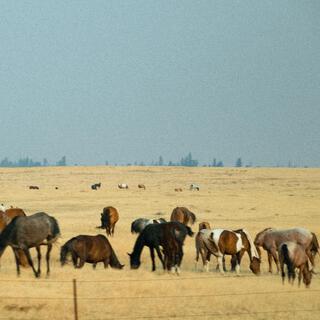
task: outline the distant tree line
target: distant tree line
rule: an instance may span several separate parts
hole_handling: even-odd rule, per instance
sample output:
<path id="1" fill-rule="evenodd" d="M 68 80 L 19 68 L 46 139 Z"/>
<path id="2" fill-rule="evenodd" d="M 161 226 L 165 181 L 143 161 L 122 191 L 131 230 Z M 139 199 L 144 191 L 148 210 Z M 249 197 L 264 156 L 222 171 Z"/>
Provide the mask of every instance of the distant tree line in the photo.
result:
<path id="1" fill-rule="evenodd" d="M 12 161 L 7 158 L 7 157 L 1 160 L 0 163 L 0 167 L 36 167 L 55 166 L 65 166 L 67 165 L 66 156 L 63 156 L 61 159 L 54 164 L 50 164 L 46 158 L 44 158 L 42 162 L 38 161 L 32 161 L 34 160 L 28 157 L 22 158 L 20 158 L 20 159 L 16 161 Z"/>

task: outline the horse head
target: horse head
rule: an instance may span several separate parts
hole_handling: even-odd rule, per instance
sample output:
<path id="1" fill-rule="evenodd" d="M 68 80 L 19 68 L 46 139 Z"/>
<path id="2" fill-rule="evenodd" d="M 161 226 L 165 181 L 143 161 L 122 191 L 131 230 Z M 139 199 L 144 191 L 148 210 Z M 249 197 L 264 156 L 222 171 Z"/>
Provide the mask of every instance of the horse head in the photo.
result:
<path id="1" fill-rule="evenodd" d="M 134 256 L 133 254 L 127 253 L 130 258 L 130 265 L 131 269 L 137 269 L 139 268 L 141 263 L 139 258 Z"/>

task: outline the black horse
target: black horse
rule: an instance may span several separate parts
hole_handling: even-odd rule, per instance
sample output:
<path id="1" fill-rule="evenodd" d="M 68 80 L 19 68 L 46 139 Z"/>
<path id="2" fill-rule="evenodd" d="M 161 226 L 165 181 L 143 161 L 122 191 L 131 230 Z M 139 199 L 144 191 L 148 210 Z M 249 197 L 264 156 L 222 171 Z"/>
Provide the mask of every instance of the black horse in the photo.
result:
<path id="1" fill-rule="evenodd" d="M 23 250 L 32 269 L 36 277 L 39 277 L 41 272 L 40 266 L 41 262 L 41 258 L 40 245 L 47 245 L 46 261 L 47 263 L 47 276 L 50 272 L 50 268 L 49 264 L 50 256 L 50 252 L 52 248 L 52 245 L 57 239 L 60 234 L 60 229 L 57 220 L 53 217 L 43 212 L 39 212 L 29 216 L 19 216 L 14 218 L 3 231 L 0 235 L 0 258 L 8 245 L 15 249 L 19 249 Z M 38 271 L 35 270 L 29 249 L 35 247 L 37 251 L 38 263 Z M 14 250 L 16 262 L 17 274 L 20 275 L 19 255 L 16 254 L 17 250 Z"/>
<path id="2" fill-rule="evenodd" d="M 191 228 L 178 222 L 165 222 L 167 223 L 154 224 L 150 224 L 145 227 L 138 237 L 134 246 L 133 251 L 130 255 L 130 265 L 132 269 L 138 269 L 141 263 L 140 258 L 144 246 L 149 246 L 152 263 L 152 271 L 156 271 L 154 249 L 156 251 L 164 269 L 168 269 L 175 267 L 177 274 L 179 271 L 179 267 L 181 263 L 183 255 L 183 251 L 182 246 L 187 235 L 192 236 L 193 234 Z M 164 255 L 163 259 L 160 247 L 162 247 Z"/>

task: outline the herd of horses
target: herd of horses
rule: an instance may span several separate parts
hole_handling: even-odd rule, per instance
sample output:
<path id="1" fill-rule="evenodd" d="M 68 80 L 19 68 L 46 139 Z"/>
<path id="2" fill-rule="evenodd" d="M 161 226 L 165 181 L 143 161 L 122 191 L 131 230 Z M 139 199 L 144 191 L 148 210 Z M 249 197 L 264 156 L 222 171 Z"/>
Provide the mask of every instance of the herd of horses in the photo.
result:
<path id="1" fill-rule="evenodd" d="M 298 268 L 299 286 L 302 279 L 306 286 L 310 286 L 316 254 L 320 254 L 319 244 L 315 233 L 303 228 L 281 229 L 267 228 L 258 233 L 254 240 L 246 229 L 229 230 L 225 229 L 212 229 L 208 222 L 200 222 L 199 230 L 195 237 L 196 257 L 196 269 L 200 255 L 202 260 L 204 270 L 209 271 L 209 263 L 212 255 L 216 257 L 218 263 L 216 268 L 222 273 L 226 272 L 225 255 L 231 256 L 231 270 L 239 274 L 242 256 L 247 252 L 250 261 L 249 268 L 256 275 L 260 275 L 261 255 L 261 248 L 267 251 L 269 267 L 268 271 L 272 273 L 272 260 L 274 260 L 278 272 L 281 271 L 282 281 L 285 281 L 285 264 L 289 281 L 293 283 Z M 50 254 L 53 244 L 60 235 L 60 228 L 57 220 L 46 213 L 40 212 L 27 216 L 22 209 L 16 208 L 5 209 L 1 205 L 0 212 L 0 258 L 8 245 L 12 248 L 16 263 L 17 275 L 20 275 L 20 266 L 32 268 L 35 277 L 39 277 L 41 273 L 41 246 L 46 246 L 47 276 L 50 272 Z M 138 218 L 131 223 L 131 232 L 138 234 L 132 251 L 129 255 L 131 269 L 138 269 L 141 263 L 141 254 L 145 246 L 149 248 L 152 265 L 152 271 L 156 271 L 155 252 L 158 257 L 164 270 L 180 273 L 180 268 L 184 253 L 183 248 L 185 237 L 195 235 L 190 226 L 196 222 L 196 215 L 185 207 L 176 207 L 172 211 L 169 223 L 163 218 L 153 219 Z M 70 255 L 75 268 L 81 268 L 87 262 L 95 266 L 101 261 L 106 269 L 109 265 L 113 268 L 121 269 L 125 266 L 120 263 L 107 237 L 100 234 L 95 236 L 81 235 L 76 236 L 67 241 L 60 249 L 60 259 L 61 265 L 65 265 Z M 119 219 L 119 214 L 116 208 L 110 206 L 104 208 L 100 218 L 102 224 L 96 228 L 105 229 L 107 236 L 113 236 L 116 224 Z M 38 265 L 36 270 L 29 250 L 33 247 L 37 250 Z"/>

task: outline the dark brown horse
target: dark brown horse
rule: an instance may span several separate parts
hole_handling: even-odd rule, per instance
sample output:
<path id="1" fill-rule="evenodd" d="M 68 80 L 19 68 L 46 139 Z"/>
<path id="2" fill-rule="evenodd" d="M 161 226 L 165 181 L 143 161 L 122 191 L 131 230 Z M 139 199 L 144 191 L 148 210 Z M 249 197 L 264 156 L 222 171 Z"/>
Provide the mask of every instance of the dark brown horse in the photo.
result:
<path id="1" fill-rule="evenodd" d="M 40 245 L 47 245 L 46 263 L 47 261 L 47 276 L 50 272 L 49 262 L 50 258 L 50 253 L 53 244 L 60 235 L 60 231 L 58 223 L 56 219 L 43 212 L 39 212 L 30 216 L 25 216 L 15 217 L 6 227 L 0 235 L 0 258 L 8 245 L 15 249 L 19 249 L 23 250 L 36 277 L 40 276 L 41 271 L 40 267 L 41 263 L 41 258 Z M 35 270 L 29 249 L 34 247 L 36 248 L 38 256 L 38 271 Z M 14 251 L 16 260 L 17 274 L 20 275 L 20 269 L 19 258 L 14 249 Z"/>
<path id="2" fill-rule="evenodd" d="M 308 263 L 309 259 L 304 248 L 300 245 L 294 242 L 289 241 L 281 244 L 278 249 L 282 280 L 284 284 L 285 276 L 284 265 L 287 265 L 288 276 L 289 282 L 293 283 L 295 279 L 295 269 L 298 268 L 299 270 L 299 274 L 298 278 L 299 280 L 299 287 L 301 282 L 301 278 L 303 277 L 303 281 L 308 288 L 310 284 L 312 277 L 312 273 L 309 269 L 309 265 Z"/>
<path id="3" fill-rule="evenodd" d="M 257 234 L 255 238 L 254 242 L 258 249 L 260 257 L 261 253 L 259 247 L 263 247 L 263 249 L 267 251 L 268 257 L 269 268 L 269 272 L 272 273 L 272 257 L 276 264 L 278 273 L 279 271 L 279 262 L 277 252 L 277 250 L 280 244 L 287 241 L 292 241 L 300 245 L 304 248 L 309 259 L 313 267 L 314 265 L 314 256 L 319 252 L 319 244 L 316 235 L 308 230 L 303 228 L 279 229 L 267 228 Z"/>
<path id="4" fill-rule="evenodd" d="M 235 260 L 235 269 L 238 275 L 240 271 L 240 264 L 243 253 L 247 251 L 250 258 L 250 268 L 254 274 L 260 274 L 260 258 L 251 238 L 248 232 L 244 229 L 238 230 L 238 232 L 222 229 L 201 229 L 196 236 L 196 263 L 198 262 L 200 253 L 201 255 L 204 267 L 208 272 L 210 256 L 212 254 L 216 256 L 218 260 L 219 268 L 221 273 L 224 273 L 224 255 L 231 255 Z M 246 243 L 249 245 L 245 248 Z"/>
<path id="5" fill-rule="evenodd" d="M 146 188 L 144 184 L 138 184 L 138 188 L 140 189 L 144 189 L 145 191 Z"/>
<path id="6" fill-rule="evenodd" d="M 117 209 L 111 206 L 109 206 L 104 208 L 102 213 L 101 214 L 101 227 L 99 228 L 106 229 L 106 234 L 111 236 L 115 235 L 114 234 L 115 225 L 119 219 L 119 215 Z"/>
<path id="7" fill-rule="evenodd" d="M 22 209 L 18 208 L 10 208 L 6 210 L 5 211 L 5 212 L 0 211 L 0 234 L 4 229 L 11 221 L 14 217 L 19 216 L 26 216 L 25 212 Z M 17 254 L 19 263 L 22 267 L 27 267 L 29 266 L 27 258 L 23 251 L 20 249 L 16 249 L 12 247 L 12 250 L 17 252 L 14 254 Z"/>
<path id="8" fill-rule="evenodd" d="M 196 219 L 196 218 L 195 214 L 185 207 L 176 207 L 172 212 L 171 214 L 170 221 L 175 221 L 185 224 L 183 225 L 187 225 L 190 223 L 191 225 L 195 223 Z"/>
<path id="9" fill-rule="evenodd" d="M 61 248 L 60 255 L 60 261 L 62 266 L 66 263 L 68 254 L 71 255 L 73 264 L 75 268 L 82 268 L 85 262 L 93 264 L 93 268 L 96 268 L 97 263 L 102 262 L 104 263 L 104 268 L 107 268 L 109 264 L 112 268 L 121 269 L 124 267 L 119 261 L 109 241 L 105 236 L 100 234 L 95 236 L 85 235 L 81 235 L 74 237 L 66 242 Z"/>

